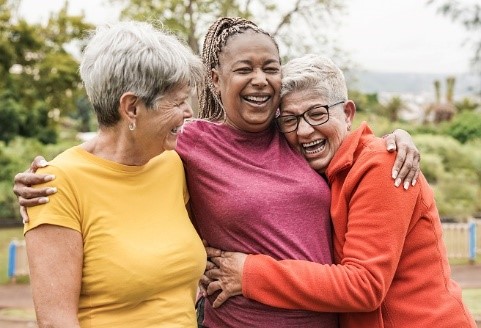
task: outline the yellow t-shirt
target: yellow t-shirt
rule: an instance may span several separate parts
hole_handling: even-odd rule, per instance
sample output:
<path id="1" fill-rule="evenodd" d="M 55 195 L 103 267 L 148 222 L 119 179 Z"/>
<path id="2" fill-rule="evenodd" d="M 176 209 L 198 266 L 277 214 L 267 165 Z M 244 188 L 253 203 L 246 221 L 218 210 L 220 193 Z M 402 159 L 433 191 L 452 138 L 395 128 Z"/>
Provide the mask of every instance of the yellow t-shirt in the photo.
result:
<path id="1" fill-rule="evenodd" d="M 185 206 L 188 196 L 182 162 L 175 151 L 167 151 L 156 157 L 143 166 L 126 166 L 97 157 L 76 146 L 57 156 L 48 167 L 38 172 L 56 174 L 53 184 L 59 189 L 47 204 L 28 209 L 30 221 L 25 227 L 25 232 L 42 224 L 52 224 L 70 228 L 82 232 L 84 247 L 84 257 L 82 283 L 79 307 L 79 319 L 82 327 L 196 327 L 194 304 L 198 280 L 205 268 L 206 256 L 202 243 L 189 219 Z"/>

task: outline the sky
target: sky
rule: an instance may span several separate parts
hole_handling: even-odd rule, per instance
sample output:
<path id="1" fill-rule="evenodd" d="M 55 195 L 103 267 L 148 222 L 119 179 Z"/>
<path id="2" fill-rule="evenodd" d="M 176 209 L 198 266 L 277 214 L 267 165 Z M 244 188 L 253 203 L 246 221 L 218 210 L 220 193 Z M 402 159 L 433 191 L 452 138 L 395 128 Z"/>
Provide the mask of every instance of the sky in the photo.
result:
<path id="1" fill-rule="evenodd" d="M 434 5 L 426 6 L 426 0 L 345 0 L 346 10 L 338 19 L 339 27 L 336 31 L 335 37 L 339 46 L 349 53 L 351 59 L 362 69 L 380 72 L 423 73 L 443 73 L 452 74 L 469 72 L 469 60 L 474 50 L 462 45 L 468 35 L 462 26 L 437 13 Z M 69 10 L 71 14 L 79 14 L 83 9 L 89 22 L 97 24 L 116 22 L 119 10 L 106 5 L 106 0 L 69 0 Z M 19 10 L 20 14 L 30 21 L 43 21 L 47 19 L 50 12 L 55 11 L 62 7 L 64 0 L 50 0 L 46 1 L 32 0 L 23 0 L 22 4 Z M 471 3 L 480 0 L 461 0 L 462 2 Z"/>

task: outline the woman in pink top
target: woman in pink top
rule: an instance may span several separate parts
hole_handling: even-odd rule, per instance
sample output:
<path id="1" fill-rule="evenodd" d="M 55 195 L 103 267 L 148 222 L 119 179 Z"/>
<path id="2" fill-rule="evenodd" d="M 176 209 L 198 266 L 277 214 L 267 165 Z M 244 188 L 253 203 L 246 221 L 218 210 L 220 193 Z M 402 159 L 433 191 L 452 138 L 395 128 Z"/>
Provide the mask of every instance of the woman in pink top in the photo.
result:
<path id="1" fill-rule="evenodd" d="M 290 62 L 283 67 L 283 78 L 281 110 L 277 123 L 291 145 L 299 150 L 313 169 L 327 177 L 332 193 L 331 211 L 333 226 L 334 266 L 300 260 L 278 260 L 265 255 L 248 255 L 209 249 L 208 255 L 218 267 L 210 270 L 206 275 L 215 280 L 208 287 L 209 294 L 218 289 L 223 290 L 213 305 L 217 307 L 231 295 L 242 294 L 246 297 L 280 308 L 340 312 L 340 328 L 405 327 L 434 328 L 477 327 L 463 302 L 459 286 L 450 277 L 450 270 L 442 237 L 442 229 L 433 194 L 424 176 L 420 174 L 416 185 L 408 190 L 394 188 L 387 176 L 395 157 L 384 150 L 384 142 L 374 136 L 366 123 L 351 133 L 351 127 L 356 108 L 355 104 L 347 98 L 347 89 L 342 72 L 328 59 L 314 55 L 307 55 Z"/>

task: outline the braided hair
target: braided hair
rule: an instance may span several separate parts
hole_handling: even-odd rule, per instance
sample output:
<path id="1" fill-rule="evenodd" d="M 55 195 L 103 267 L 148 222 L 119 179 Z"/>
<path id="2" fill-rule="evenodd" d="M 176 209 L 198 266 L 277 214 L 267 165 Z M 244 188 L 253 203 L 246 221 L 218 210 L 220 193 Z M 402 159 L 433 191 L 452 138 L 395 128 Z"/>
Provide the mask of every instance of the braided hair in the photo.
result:
<path id="1" fill-rule="evenodd" d="M 205 75 L 205 81 L 199 93 L 199 104 L 200 102 L 199 118 L 209 119 L 207 120 L 217 121 L 224 118 L 225 114 L 220 98 L 215 89 L 210 71 L 219 65 L 219 55 L 226 44 L 229 38 L 235 35 L 243 33 L 248 30 L 252 30 L 256 33 L 261 33 L 270 37 L 279 52 L 278 44 L 270 34 L 257 26 L 256 24 L 249 20 L 237 17 L 221 17 L 214 22 L 209 28 L 204 40 L 202 52 L 202 59 L 209 73 Z"/>

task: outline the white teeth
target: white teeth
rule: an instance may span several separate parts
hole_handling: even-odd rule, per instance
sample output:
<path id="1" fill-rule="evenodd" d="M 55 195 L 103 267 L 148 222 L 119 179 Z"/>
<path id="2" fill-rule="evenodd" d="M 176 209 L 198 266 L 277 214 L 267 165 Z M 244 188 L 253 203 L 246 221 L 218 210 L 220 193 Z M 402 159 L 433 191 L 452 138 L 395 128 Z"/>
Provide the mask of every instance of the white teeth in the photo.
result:
<path id="1" fill-rule="evenodd" d="M 315 140 L 317 141 L 313 141 L 308 143 L 303 143 L 302 146 L 304 147 L 308 147 L 316 145 L 324 141 L 322 140 Z"/>
<path id="2" fill-rule="evenodd" d="M 302 146 L 305 153 L 306 154 L 312 154 L 320 152 L 325 149 L 325 139 L 321 140 L 318 140 L 307 143 L 303 143 Z"/>
<path id="3" fill-rule="evenodd" d="M 243 98 L 247 99 L 245 100 L 259 102 L 264 102 L 268 100 L 270 98 L 267 96 L 247 96 Z"/>

